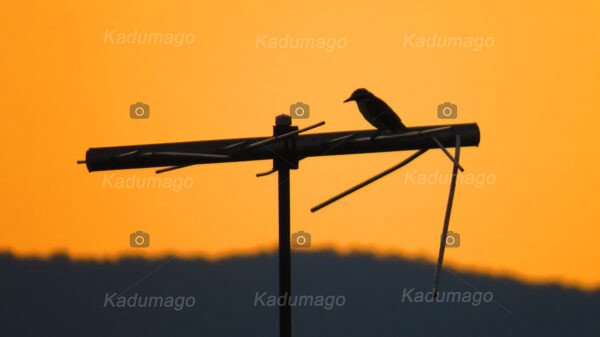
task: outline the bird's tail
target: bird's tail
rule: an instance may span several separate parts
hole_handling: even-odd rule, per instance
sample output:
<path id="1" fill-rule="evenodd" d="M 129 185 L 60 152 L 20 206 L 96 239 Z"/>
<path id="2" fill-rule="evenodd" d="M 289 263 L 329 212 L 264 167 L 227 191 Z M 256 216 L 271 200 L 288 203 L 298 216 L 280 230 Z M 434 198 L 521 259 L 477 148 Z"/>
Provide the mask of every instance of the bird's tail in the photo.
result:
<path id="1" fill-rule="evenodd" d="M 405 132 L 409 129 L 402 123 L 400 123 L 400 126 L 398 126 L 392 129 L 393 132 L 396 133 L 401 132 Z"/>

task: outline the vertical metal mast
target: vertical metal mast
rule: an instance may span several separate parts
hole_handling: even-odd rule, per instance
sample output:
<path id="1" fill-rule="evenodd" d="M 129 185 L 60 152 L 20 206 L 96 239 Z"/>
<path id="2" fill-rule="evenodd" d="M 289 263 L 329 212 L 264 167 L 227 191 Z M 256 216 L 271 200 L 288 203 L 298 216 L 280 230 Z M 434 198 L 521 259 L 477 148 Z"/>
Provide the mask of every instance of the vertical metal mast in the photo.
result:
<path id="1" fill-rule="evenodd" d="M 280 337 L 291 337 L 291 308 L 289 301 L 291 294 L 291 271 L 290 220 L 290 169 L 298 169 L 298 162 L 296 158 L 296 136 L 284 139 L 284 143 L 283 152 L 275 156 L 273 164 L 278 173 L 278 197 L 279 219 L 279 237 L 278 241 L 279 249 L 278 253 L 279 263 L 279 298 L 285 298 L 283 305 L 279 304 L 279 323 Z M 290 116 L 284 115 L 276 116 L 274 131 L 274 137 L 299 129 L 296 127 L 291 126 L 291 120 Z"/>

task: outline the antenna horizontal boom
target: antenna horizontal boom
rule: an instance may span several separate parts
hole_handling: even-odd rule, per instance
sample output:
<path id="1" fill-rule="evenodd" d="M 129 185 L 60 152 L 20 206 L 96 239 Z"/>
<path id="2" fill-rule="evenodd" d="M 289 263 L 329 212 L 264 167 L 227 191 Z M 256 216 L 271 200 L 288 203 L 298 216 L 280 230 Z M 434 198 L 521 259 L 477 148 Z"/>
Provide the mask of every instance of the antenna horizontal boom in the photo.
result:
<path id="1" fill-rule="evenodd" d="M 86 153 L 85 164 L 90 172 L 95 171 L 174 166 L 260 160 L 272 160 L 289 153 L 289 146 L 282 140 L 269 141 L 269 146 L 244 146 L 239 144 L 254 144 L 273 137 L 249 137 L 245 138 L 142 145 L 90 148 Z M 310 134 L 285 137 L 286 141 L 293 141 L 295 154 L 299 158 L 352 154 L 428 149 L 440 147 L 429 134 L 434 130 L 435 138 L 445 147 L 455 147 L 456 134 L 460 135 L 462 146 L 478 146 L 480 139 L 479 129 L 476 123 L 462 124 L 413 127 L 409 128 L 405 136 L 393 135 L 383 133 L 374 141 L 369 140 L 377 130 L 348 131 Z M 245 150 L 232 153 L 224 149 L 240 147 Z"/>

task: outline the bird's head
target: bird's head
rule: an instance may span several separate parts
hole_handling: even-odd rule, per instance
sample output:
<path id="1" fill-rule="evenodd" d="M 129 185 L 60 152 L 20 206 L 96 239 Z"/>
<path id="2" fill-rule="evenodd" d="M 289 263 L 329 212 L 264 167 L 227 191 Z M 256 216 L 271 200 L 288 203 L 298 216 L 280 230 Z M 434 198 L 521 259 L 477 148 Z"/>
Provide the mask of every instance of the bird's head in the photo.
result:
<path id="1" fill-rule="evenodd" d="M 354 91 L 349 98 L 344 101 L 344 103 L 351 101 L 354 101 L 359 102 L 359 101 L 373 97 L 374 95 L 366 89 L 362 88 L 359 88 Z"/>

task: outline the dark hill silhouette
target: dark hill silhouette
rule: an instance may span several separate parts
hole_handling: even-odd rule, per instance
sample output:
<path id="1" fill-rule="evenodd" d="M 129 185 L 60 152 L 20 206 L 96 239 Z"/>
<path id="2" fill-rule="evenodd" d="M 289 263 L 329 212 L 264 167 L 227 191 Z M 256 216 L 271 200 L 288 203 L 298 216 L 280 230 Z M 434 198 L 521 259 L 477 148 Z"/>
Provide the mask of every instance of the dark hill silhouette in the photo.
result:
<path id="1" fill-rule="evenodd" d="M 124 258 L 116 262 L 74 262 L 61 255 L 47 260 L 17 258 L 3 253 L 0 257 L 0 336 L 18 337 L 23 336 L 78 336 L 249 336 L 256 337 L 277 336 L 277 312 L 275 307 L 254 306 L 256 292 L 277 295 L 277 260 L 275 254 L 231 258 L 216 262 L 174 259 L 142 281 L 137 282 L 166 261 Z M 418 303 L 402 302 L 404 288 L 414 288 L 418 291 L 430 291 L 434 265 L 426 262 L 392 258 L 378 258 L 365 254 L 339 256 L 331 252 L 318 252 L 293 255 L 293 291 L 299 295 L 341 295 L 345 297 L 345 305 L 327 310 L 322 307 L 294 307 L 293 332 L 296 337 L 343 336 L 446 336 L 598 336 L 600 332 L 600 292 L 587 293 L 554 285 L 537 286 L 525 284 L 506 278 L 496 278 L 469 273 L 443 274 L 442 291 L 472 291 L 472 287 L 493 293 L 495 302 L 475 306 L 470 303 Z M 103 307 L 106 293 L 122 292 L 133 285 L 123 296 L 195 296 L 195 306 L 177 311 L 172 308 L 119 308 Z"/>

